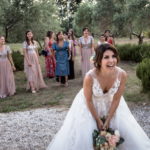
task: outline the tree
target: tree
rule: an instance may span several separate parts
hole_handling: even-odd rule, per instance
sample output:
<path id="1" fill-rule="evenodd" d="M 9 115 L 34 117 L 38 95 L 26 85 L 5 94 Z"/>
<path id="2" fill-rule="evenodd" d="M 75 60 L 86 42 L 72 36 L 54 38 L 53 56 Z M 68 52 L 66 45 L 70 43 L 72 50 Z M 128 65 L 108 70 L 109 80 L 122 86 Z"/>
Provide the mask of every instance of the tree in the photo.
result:
<path id="1" fill-rule="evenodd" d="M 1 19 L 2 17 L 1 24 L 3 27 L 5 31 L 5 36 L 7 42 L 8 34 L 9 30 L 10 30 L 22 19 L 23 15 L 21 9 L 22 11 L 22 6 L 21 2 L 23 1 L 17 0 L 13 0 L 11 1 L 7 0 L 5 1 L 1 1 L 1 8 L 2 12 Z"/>
<path id="2" fill-rule="evenodd" d="M 92 27 L 92 25 L 93 21 L 92 23 L 93 18 L 92 20 L 93 16 L 93 7 L 90 6 L 92 6 L 91 3 L 82 3 L 75 14 L 73 25 L 74 30 L 75 28 L 76 34 L 81 35 L 82 31 L 83 26 L 84 27 L 88 27 L 91 31 Z"/>
<path id="3" fill-rule="evenodd" d="M 150 21 L 150 1 L 148 0 L 132 0 L 128 2 L 128 13 L 127 11 L 128 17 L 128 24 L 132 24 L 132 28 L 131 30 L 133 35 L 137 36 L 137 37 L 139 40 L 139 44 L 142 44 L 143 42 L 144 34 L 143 36 L 144 29 L 145 31 L 148 27 L 149 29 Z"/>
<path id="4" fill-rule="evenodd" d="M 113 18 L 115 11 L 114 1 L 112 0 L 97 0 L 97 4 L 95 5 L 93 19 L 94 17 L 94 21 L 95 23 L 93 24 L 97 24 L 97 25 L 99 28 L 99 30 L 103 31 L 107 29 L 111 29 L 113 22 Z"/>
<path id="5" fill-rule="evenodd" d="M 82 0 L 56 0 L 56 3 L 59 9 L 59 15 L 61 19 L 61 23 L 62 27 L 66 28 L 66 30 L 67 30 L 72 27 L 72 22 L 74 17 L 74 13 L 76 12 L 78 7 Z"/>
<path id="6" fill-rule="evenodd" d="M 114 8 L 115 12 L 114 10 L 113 21 L 112 28 L 113 34 L 114 32 L 116 36 L 127 36 L 128 34 L 128 26 L 126 25 L 127 17 L 127 7 L 126 9 L 127 5 L 126 0 L 115 0 L 113 1 L 114 3 Z"/>
<path id="7" fill-rule="evenodd" d="M 25 31 L 29 29 L 33 30 L 36 38 L 37 36 L 40 40 L 44 36 L 47 30 L 51 30 L 55 31 L 60 28 L 57 10 L 58 10 L 55 4 L 55 0 L 40 0 L 36 1 L 32 0 L 10 0 L 6 0 L 0 1 L 0 6 L 1 18 L 0 27 L 2 27 L 2 30 L 5 30 L 5 34 L 6 38 L 7 39 L 12 42 L 16 42 L 21 41 L 23 40 Z"/>

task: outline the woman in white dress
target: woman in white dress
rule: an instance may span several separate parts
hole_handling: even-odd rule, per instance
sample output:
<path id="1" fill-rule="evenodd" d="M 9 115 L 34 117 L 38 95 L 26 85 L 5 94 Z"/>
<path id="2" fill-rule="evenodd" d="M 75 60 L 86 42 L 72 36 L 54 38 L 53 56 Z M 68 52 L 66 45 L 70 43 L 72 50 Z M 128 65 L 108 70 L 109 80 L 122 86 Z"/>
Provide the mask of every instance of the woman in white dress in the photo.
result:
<path id="1" fill-rule="evenodd" d="M 143 130 L 139 125 L 131 113 L 122 95 L 124 90 L 127 76 L 126 72 L 120 68 L 116 66 L 119 60 L 117 52 L 115 48 L 108 44 L 102 44 L 96 48 L 96 55 L 94 61 L 95 68 L 89 71 L 86 75 L 84 80 L 83 89 L 81 89 L 75 98 L 71 107 L 61 128 L 46 150 L 93 150 L 93 146 L 92 135 L 94 129 L 104 129 L 108 128 L 108 126 L 115 130 L 119 130 L 120 134 L 125 140 L 123 144 L 118 147 L 119 150 L 150 150 L 150 141 L 148 137 Z M 104 124 L 100 118 L 105 116 L 106 120 Z"/>

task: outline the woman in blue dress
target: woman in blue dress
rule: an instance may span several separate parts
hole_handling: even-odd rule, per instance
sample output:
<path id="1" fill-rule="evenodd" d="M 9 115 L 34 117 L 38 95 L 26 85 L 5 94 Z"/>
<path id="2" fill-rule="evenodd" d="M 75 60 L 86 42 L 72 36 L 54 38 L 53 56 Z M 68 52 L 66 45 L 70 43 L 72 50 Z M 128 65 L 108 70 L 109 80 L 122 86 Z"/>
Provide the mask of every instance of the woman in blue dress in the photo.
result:
<path id="1" fill-rule="evenodd" d="M 64 41 L 64 37 L 62 32 L 58 32 L 56 36 L 56 41 L 57 42 L 53 43 L 52 47 L 55 51 L 56 63 L 56 68 L 55 75 L 59 77 L 59 82 L 61 86 L 61 79 L 64 75 L 65 77 L 65 86 L 68 86 L 68 82 L 69 68 L 69 58 L 70 56 L 69 43 L 68 41 Z M 69 57 L 68 55 L 69 53 Z"/>

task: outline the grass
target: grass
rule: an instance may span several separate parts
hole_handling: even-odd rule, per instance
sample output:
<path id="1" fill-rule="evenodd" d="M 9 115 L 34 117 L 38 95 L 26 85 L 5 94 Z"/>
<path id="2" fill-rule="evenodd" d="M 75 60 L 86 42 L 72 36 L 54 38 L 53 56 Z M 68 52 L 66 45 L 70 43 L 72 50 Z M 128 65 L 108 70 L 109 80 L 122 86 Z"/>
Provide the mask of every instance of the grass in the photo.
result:
<path id="1" fill-rule="evenodd" d="M 76 79 L 72 80 L 69 81 L 69 87 L 59 87 L 56 82 L 55 79 L 51 79 L 45 78 L 44 79 L 48 87 L 45 89 L 40 90 L 37 94 L 33 94 L 25 89 L 26 87 L 26 78 L 24 72 L 22 71 L 15 72 L 15 76 L 16 88 L 17 93 L 13 96 L 2 99 L 0 99 L 0 112 L 8 112 L 15 111 L 32 109 L 36 108 L 47 107 L 57 106 L 61 107 L 63 105 L 69 107 L 71 104 L 75 96 L 82 87 L 82 80 L 80 68 L 80 62 L 79 53 L 77 57 L 75 60 L 75 65 Z M 126 88 L 124 95 L 126 100 L 129 102 L 136 102 L 142 103 L 140 102 L 145 102 L 149 103 L 150 95 L 150 93 L 144 93 L 142 92 L 142 88 L 140 80 L 136 77 L 136 68 L 137 64 L 132 62 L 120 62 L 120 67 L 127 71 L 128 77 Z M 40 62 L 42 69 L 43 75 L 44 73 L 44 57 L 40 56 Z M 16 50 L 20 48 L 21 44 L 13 44 L 9 46 L 15 48 L 14 50 Z"/>

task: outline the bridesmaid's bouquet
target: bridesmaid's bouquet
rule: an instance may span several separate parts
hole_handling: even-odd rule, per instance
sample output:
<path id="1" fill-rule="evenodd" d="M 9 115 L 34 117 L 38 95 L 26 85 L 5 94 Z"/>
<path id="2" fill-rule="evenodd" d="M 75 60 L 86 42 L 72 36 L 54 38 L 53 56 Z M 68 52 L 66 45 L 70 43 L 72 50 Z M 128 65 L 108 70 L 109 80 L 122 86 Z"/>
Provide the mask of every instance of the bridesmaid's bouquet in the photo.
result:
<path id="1" fill-rule="evenodd" d="M 124 140 L 120 135 L 119 131 L 117 130 L 112 130 L 111 128 L 107 128 L 109 129 L 101 131 L 94 130 L 93 133 L 93 142 L 94 150 L 117 150 L 118 145 L 122 144 L 124 141 Z"/>

